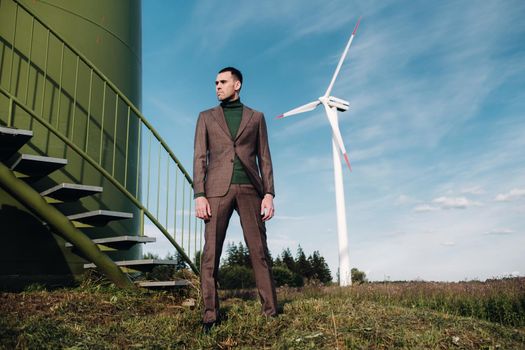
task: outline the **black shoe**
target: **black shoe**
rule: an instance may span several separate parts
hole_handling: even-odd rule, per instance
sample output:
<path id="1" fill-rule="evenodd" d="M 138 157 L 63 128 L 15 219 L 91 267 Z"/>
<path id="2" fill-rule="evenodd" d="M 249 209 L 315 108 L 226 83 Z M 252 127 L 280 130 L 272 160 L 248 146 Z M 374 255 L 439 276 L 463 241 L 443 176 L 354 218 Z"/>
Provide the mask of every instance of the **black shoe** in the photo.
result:
<path id="1" fill-rule="evenodd" d="M 218 322 L 213 321 L 211 322 L 203 322 L 202 327 L 204 335 L 205 334 L 209 334 L 211 330 L 216 324 Z"/>

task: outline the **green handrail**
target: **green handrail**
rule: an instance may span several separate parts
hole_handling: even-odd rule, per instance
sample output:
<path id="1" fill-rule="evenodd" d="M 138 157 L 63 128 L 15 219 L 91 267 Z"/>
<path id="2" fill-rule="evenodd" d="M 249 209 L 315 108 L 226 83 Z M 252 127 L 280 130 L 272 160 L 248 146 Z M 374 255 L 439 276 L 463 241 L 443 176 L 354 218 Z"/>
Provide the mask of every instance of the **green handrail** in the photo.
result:
<path id="1" fill-rule="evenodd" d="M 105 177 L 138 207 L 144 215 L 148 217 L 166 237 L 173 245 L 190 266 L 194 272 L 198 274 L 199 271 L 178 243 L 171 237 L 169 233 L 147 208 L 144 207 L 141 202 L 137 199 L 110 174 L 97 163 L 94 159 L 73 143 L 65 136 L 56 129 L 49 123 L 41 118 L 33 111 L 25 106 L 14 96 L 13 96 L 0 85 L 0 92 L 10 99 L 10 111 L 14 110 L 13 105 L 15 104 L 21 108 L 32 117 L 61 140 L 97 170 Z"/>
<path id="2" fill-rule="evenodd" d="M 40 194 L 29 185 L 15 176 L 15 175 L 7 166 L 0 162 L 0 186 L 31 210 L 35 214 L 47 222 L 52 227 L 64 238 L 76 246 L 82 253 L 87 258 L 95 264 L 116 286 L 124 288 L 132 288 L 134 285 L 128 277 L 106 254 L 102 253 L 95 243 L 88 237 L 74 226 L 68 218 L 52 205 L 46 202 Z"/>
<path id="3" fill-rule="evenodd" d="M 197 232 L 197 219 L 191 216 L 192 189 L 193 184 L 190 176 L 165 141 L 136 107 L 105 74 L 100 71 L 92 62 L 47 25 L 25 5 L 16 0 L 11 0 L 15 5 L 15 27 L 11 41 L 12 49 L 11 62 L 16 54 L 27 61 L 26 93 L 23 102 L 15 93 L 11 93 L 11 77 L 13 73 L 13 65 L 11 64 L 10 76 L 8 89 L 1 88 L 1 92 L 10 100 L 7 121 L 9 127 L 13 121 L 14 105 L 20 107 L 77 153 L 105 177 L 141 211 L 140 226 L 143 235 L 144 215 L 153 223 L 175 248 L 196 274 L 198 271 L 186 252 L 191 252 L 191 219 L 195 222 L 193 250 L 197 252 L 197 234 L 201 237 L 199 247 L 202 247 L 202 224 Z M 106 112 L 106 91 L 115 96 L 113 141 L 109 131 L 104 129 L 104 123 L 100 124 L 99 154 L 95 158 L 89 155 L 87 142 L 94 142 L 89 136 L 90 126 L 96 123 L 91 119 L 93 108 L 93 78 L 99 78 L 103 82 L 104 95 L 102 108 L 103 118 Z M 141 141 L 145 141 L 143 133 L 147 133 L 158 142 L 158 168 L 156 200 L 152 201 L 156 206 L 149 206 L 149 194 L 150 180 L 148 175 L 147 185 L 148 191 L 145 195 L 147 205 L 140 198 L 139 183 L 140 165 L 144 160 L 141 154 Z M 44 119 L 44 103 L 46 96 L 46 82 L 50 82 L 52 87 L 58 91 L 59 101 L 63 93 L 72 103 L 71 127 L 63 133 L 59 129 L 60 108 L 59 106 L 56 123 Z M 169 189 L 171 178 L 169 168 L 173 162 L 186 180 L 181 183 L 182 191 L 181 236 L 180 245 L 177 241 L 177 207 L 179 199 L 178 172 L 175 171 L 173 209 L 170 205 L 169 191 L 166 195 L 165 210 L 161 210 L 160 191 L 162 151 L 167 154 L 167 185 Z M 16 49 L 16 22 L 21 9 L 31 17 L 30 45 L 28 57 Z M 136 156 L 137 170 L 135 191 L 128 190 L 130 164 L 128 163 L 130 142 L 130 121 L 136 117 L 138 122 L 138 140 Z M 41 94 L 42 101 L 39 113 L 28 105 L 29 73 L 31 67 L 41 73 L 44 78 Z M 117 145 L 117 125 L 119 121 L 126 122 L 124 181 L 119 180 L 115 173 L 115 164 Z M 33 36 L 36 21 L 46 30 L 45 64 L 43 68 L 37 66 L 32 59 Z M 64 50 L 73 53 L 76 64 L 73 91 L 67 91 L 63 86 L 62 64 L 64 59 Z M 55 79 L 48 73 L 50 36 L 58 40 L 61 46 L 60 59 L 60 75 Z M 89 97 L 87 107 L 80 104 L 77 94 L 79 83 L 79 64 L 87 67 L 89 74 Z M 87 111 L 87 125 L 85 133 L 85 143 L 82 147 L 80 137 L 74 138 L 76 108 Z M 113 151 L 112 164 L 106 169 L 102 163 L 102 144 L 109 139 L 112 143 Z M 184 243 L 184 215 L 188 215 L 188 242 L 186 250 Z M 169 232 L 168 212 L 173 211 L 173 233 Z M 118 112 L 119 101 L 123 102 L 126 111 L 123 115 Z M 160 214 L 166 213 L 165 224 L 161 224 Z M 189 186 L 190 196 L 185 196 L 185 183 Z M 189 211 L 185 211 L 185 201 L 189 200 Z M 149 156 L 147 162 L 152 162 Z"/>

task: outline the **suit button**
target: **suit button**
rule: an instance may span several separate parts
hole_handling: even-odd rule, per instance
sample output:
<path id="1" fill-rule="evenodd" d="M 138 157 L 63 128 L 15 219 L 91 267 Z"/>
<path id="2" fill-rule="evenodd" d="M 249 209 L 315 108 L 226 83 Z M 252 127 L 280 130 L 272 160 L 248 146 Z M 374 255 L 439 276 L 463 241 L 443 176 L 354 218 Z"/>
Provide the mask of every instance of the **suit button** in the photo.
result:
<path id="1" fill-rule="evenodd" d="M 234 144 L 233 146 L 235 149 L 236 145 L 236 144 Z"/>
<path id="2" fill-rule="evenodd" d="M 232 164 L 234 161 L 234 159 L 231 159 Z"/>

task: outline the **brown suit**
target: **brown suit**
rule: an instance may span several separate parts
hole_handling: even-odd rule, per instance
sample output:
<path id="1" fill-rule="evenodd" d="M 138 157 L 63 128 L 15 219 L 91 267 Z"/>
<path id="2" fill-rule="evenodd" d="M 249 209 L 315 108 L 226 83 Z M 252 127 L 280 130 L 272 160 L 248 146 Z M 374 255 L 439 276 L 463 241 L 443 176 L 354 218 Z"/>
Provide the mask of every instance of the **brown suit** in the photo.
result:
<path id="1" fill-rule="evenodd" d="M 207 198 L 224 196 L 229 189 L 233 168 L 235 153 L 239 157 L 253 185 L 262 197 L 266 193 L 274 194 L 273 172 L 265 122 L 263 114 L 248 107 L 244 106 L 242 118 L 237 134 L 234 139 L 230 134 L 222 108 L 218 106 L 209 110 L 200 113 L 196 128 L 194 155 L 194 193 L 200 193 L 205 192 Z M 256 156 L 259 163 L 259 168 L 256 162 Z"/>
<path id="2" fill-rule="evenodd" d="M 240 126 L 234 138 L 230 133 L 221 106 L 208 110 L 200 113 L 196 127 L 194 153 L 194 193 L 205 193 L 210 205 L 212 214 L 210 220 L 205 221 L 205 244 L 202 256 L 201 269 L 201 284 L 204 306 L 204 322 L 215 322 L 218 316 L 219 304 L 217 292 L 217 277 L 220 258 L 228 224 L 234 209 L 239 213 L 245 241 L 248 247 L 257 286 L 263 305 L 263 313 L 267 315 L 277 314 L 276 296 L 266 238 L 266 230 L 260 214 L 261 200 L 266 193 L 274 194 L 273 171 L 267 135 L 266 125 L 263 114 L 244 105 Z M 239 158 L 252 184 L 245 185 L 231 184 L 235 154 Z"/>

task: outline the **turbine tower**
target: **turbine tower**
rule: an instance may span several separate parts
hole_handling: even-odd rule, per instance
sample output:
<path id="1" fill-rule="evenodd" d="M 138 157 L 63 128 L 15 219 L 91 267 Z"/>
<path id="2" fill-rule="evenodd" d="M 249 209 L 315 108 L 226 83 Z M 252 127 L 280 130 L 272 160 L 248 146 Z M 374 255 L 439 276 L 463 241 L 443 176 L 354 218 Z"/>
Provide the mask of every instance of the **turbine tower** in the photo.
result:
<path id="1" fill-rule="evenodd" d="M 340 286 L 346 286 L 351 285 L 351 273 L 349 255 L 348 239 L 345 207 L 341 153 L 349 169 L 351 172 L 351 165 L 340 132 L 338 122 L 338 111 L 343 112 L 349 110 L 349 102 L 330 95 L 334 84 L 351 45 L 361 20 L 359 19 L 350 37 L 334 73 L 330 83 L 324 95 L 320 97 L 316 100 L 291 110 L 277 117 L 279 119 L 293 115 L 310 111 L 315 109 L 319 104 L 323 105 L 329 122 L 332 129 L 332 142 L 336 201 L 337 215 L 337 225 L 339 245 L 339 268 Z"/>

